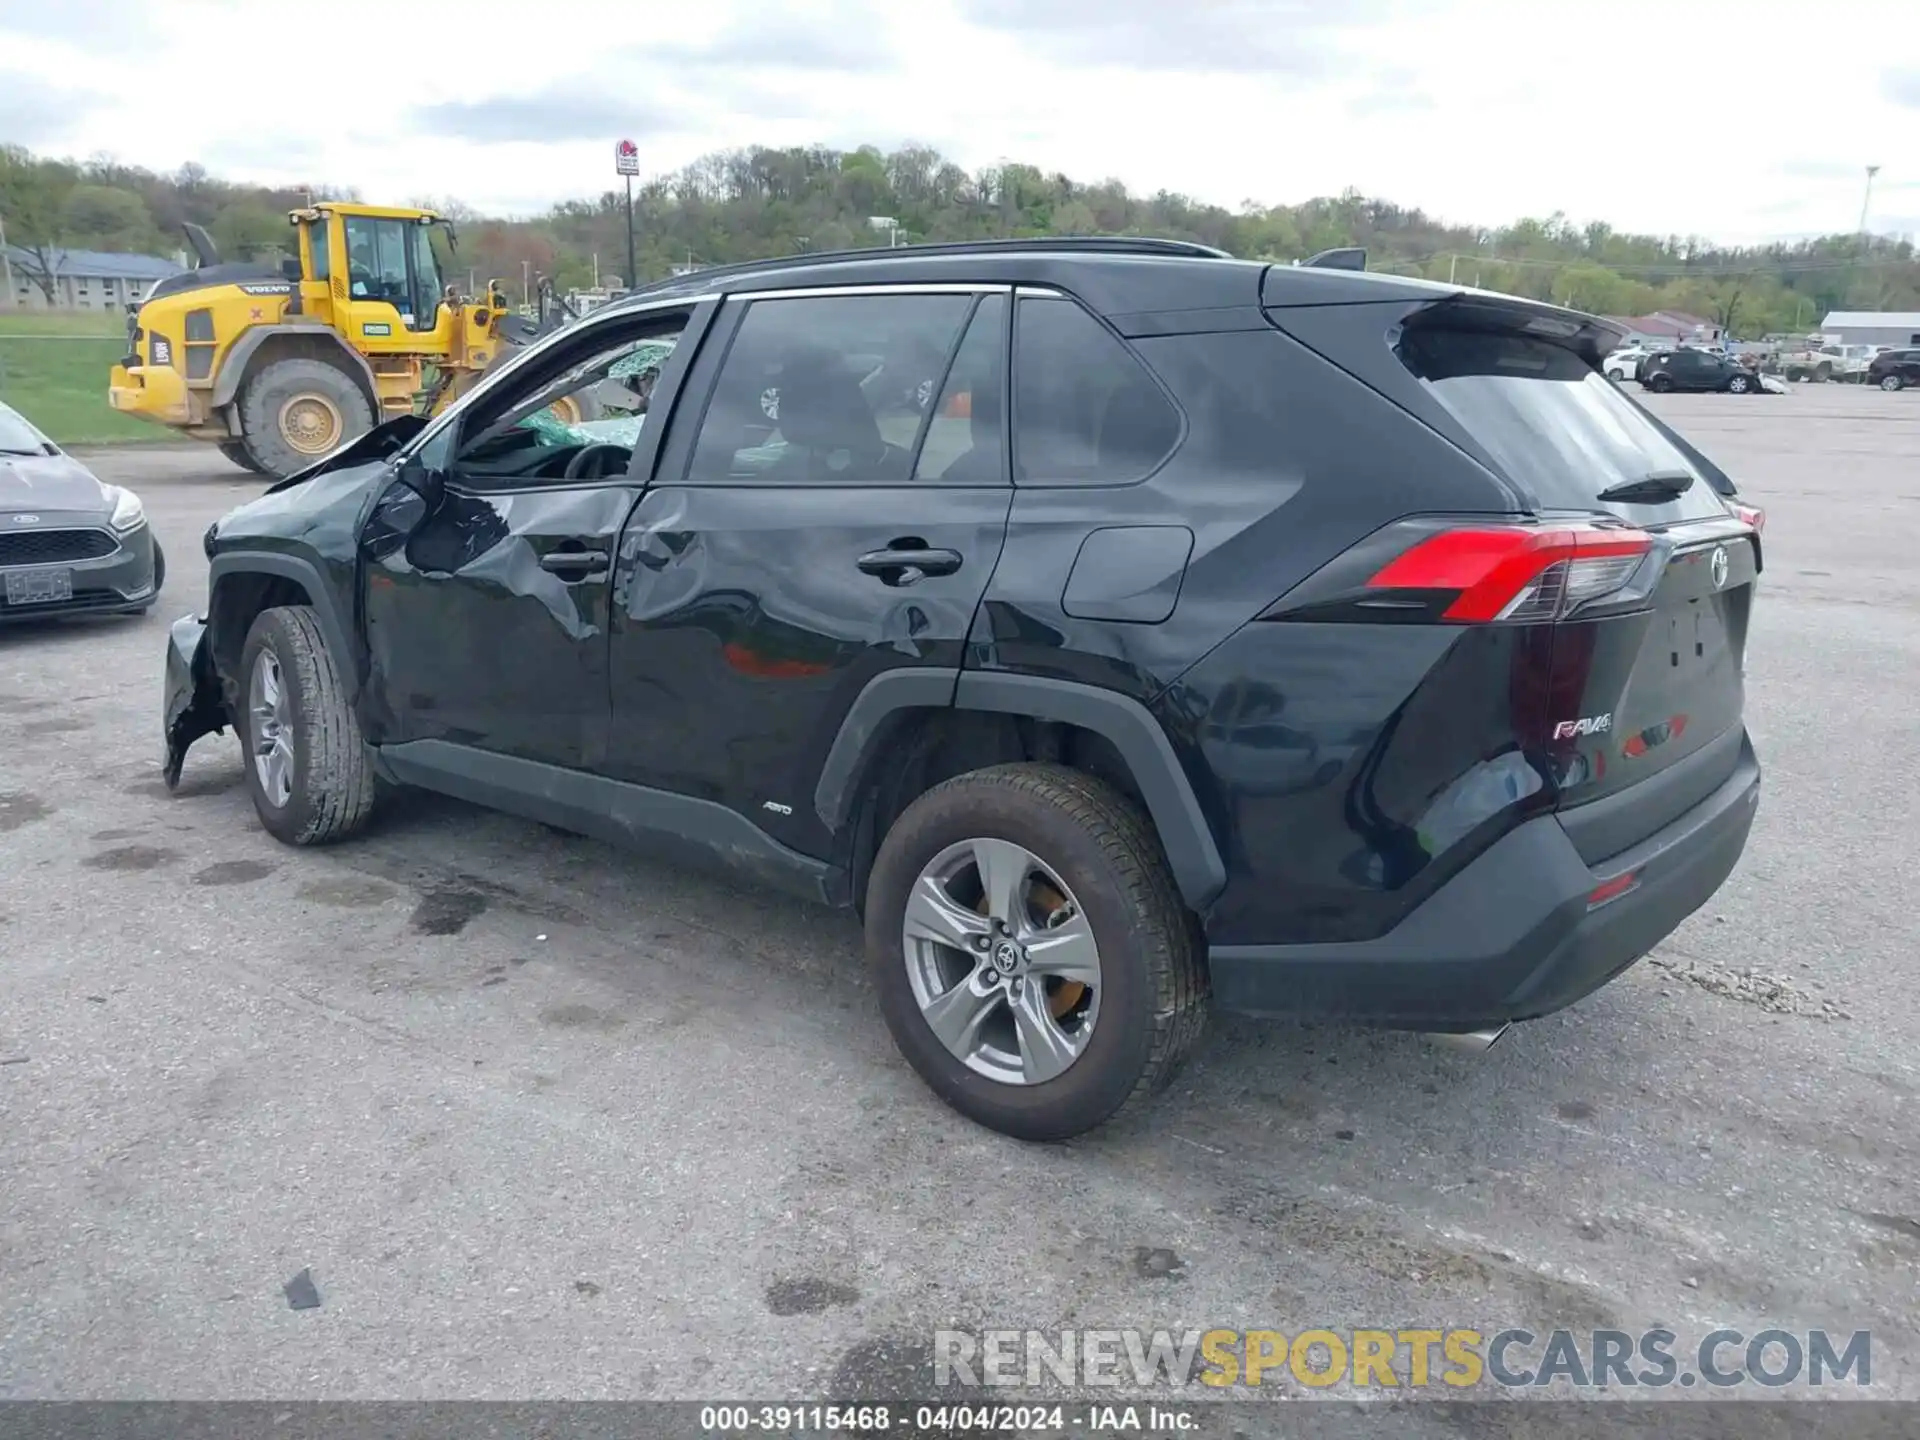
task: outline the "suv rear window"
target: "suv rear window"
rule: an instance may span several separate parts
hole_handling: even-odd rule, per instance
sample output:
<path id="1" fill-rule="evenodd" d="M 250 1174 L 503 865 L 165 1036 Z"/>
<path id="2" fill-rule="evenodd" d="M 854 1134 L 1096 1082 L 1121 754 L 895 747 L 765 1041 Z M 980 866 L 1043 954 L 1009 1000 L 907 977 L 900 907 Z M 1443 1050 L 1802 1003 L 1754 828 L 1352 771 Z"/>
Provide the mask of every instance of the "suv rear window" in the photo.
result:
<path id="1" fill-rule="evenodd" d="M 1727 514 L 1711 479 L 1636 406 L 1578 354 L 1549 340 L 1513 332 L 1408 326 L 1395 350 L 1399 358 L 1486 452 L 1506 476 L 1545 509 L 1602 510 L 1645 524 L 1659 524 Z M 1657 504 L 1601 502 L 1596 497 L 1607 488 L 1673 470 L 1694 474 L 1696 483 L 1678 499 Z"/>

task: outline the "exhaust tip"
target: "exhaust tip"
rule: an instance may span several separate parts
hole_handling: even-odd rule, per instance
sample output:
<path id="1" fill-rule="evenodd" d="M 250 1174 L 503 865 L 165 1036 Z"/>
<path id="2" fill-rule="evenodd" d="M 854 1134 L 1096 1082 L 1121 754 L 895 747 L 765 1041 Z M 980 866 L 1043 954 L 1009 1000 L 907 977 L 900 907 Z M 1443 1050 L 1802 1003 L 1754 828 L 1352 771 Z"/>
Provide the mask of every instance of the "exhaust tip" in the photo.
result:
<path id="1" fill-rule="evenodd" d="M 1504 1023 L 1498 1026 L 1466 1032 L 1429 1032 L 1427 1038 L 1450 1048 L 1475 1053 L 1482 1053 L 1491 1048 L 1512 1028 L 1510 1023 Z"/>

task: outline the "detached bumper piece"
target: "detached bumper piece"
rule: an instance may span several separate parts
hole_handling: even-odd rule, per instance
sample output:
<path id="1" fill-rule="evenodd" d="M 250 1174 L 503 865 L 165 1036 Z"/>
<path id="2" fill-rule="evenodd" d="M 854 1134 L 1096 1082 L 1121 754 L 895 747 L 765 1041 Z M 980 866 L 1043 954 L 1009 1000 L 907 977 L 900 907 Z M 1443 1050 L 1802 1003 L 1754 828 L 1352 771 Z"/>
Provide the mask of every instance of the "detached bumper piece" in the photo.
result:
<path id="1" fill-rule="evenodd" d="M 1553 1013 L 1601 987 L 1659 944 L 1717 891 L 1741 856 L 1760 798 L 1760 767 L 1745 739 L 1734 773 L 1706 798 L 1630 849 L 1589 867 L 1556 816 L 1530 820 L 1503 837 L 1383 936 L 1370 940 L 1321 944 L 1212 947 L 1210 961 L 1215 1002 L 1223 1009 L 1266 1016 L 1315 1017 L 1419 1030 L 1465 1032 Z"/>
<path id="2" fill-rule="evenodd" d="M 166 754 L 163 778 L 169 790 L 177 788 L 188 748 L 201 736 L 222 731 L 231 723 L 219 678 L 214 670 L 204 619 L 187 615 L 170 626 L 166 660 L 163 720 Z"/>

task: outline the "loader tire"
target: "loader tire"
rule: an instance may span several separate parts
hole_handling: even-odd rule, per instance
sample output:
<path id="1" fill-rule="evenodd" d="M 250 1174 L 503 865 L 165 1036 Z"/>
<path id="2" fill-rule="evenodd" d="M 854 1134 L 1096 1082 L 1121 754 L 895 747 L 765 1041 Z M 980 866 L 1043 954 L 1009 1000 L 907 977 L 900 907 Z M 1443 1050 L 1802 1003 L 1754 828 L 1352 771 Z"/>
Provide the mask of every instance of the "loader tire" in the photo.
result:
<path id="1" fill-rule="evenodd" d="M 271 363 L 248 382 L 241 406 L 243 443 L 268 474 L 282 479 L 308 467 L 372 428 L 373 415 L 370 403 L 355 381 L 330 363 L 308 359 L 290 358 Z"/>
<path id="2" fill-rule="evenodd" d="M 264 475 L 268 473 L 260 462 L 254 458 L 241 441 L 219 442 L 217 447 L 223 456 L 236 465 L 255 474 Z"/>

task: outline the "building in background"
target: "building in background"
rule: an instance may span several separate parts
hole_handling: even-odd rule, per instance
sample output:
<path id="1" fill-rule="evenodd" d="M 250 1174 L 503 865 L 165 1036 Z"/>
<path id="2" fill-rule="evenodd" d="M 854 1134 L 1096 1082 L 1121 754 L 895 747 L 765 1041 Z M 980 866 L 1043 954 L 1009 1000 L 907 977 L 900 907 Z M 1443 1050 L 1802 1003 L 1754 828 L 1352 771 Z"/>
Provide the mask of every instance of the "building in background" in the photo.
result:
<path id="1" fill-rule="evenodd" d="M 1602 317 L 1627 331 L 1627 343 L 1637 343 L 1648 349 L 1672 349 L 1681 346 L 1710 347 L 1723 345 L 1726 337 L 1720 327 L 1711 320 L 1678 311 L 1660 311 L 1650 315 L 1637 317 Z"/>
<path id="2" fill-rule="evenodd" d="M 83 311 L 117 310 L 138 301 L 155 282 L 186 268 L 176 261 L 147 255 L 60 249 L 51 252 L 54 297 L 51 307 L 39 282 L 40 266 L 34 254 L 11 244 L 0 251 L 0 309 Z"/>
<path id="3" fill-rule="evenodd" d="M 1821 325 L 1821 334 L 1837 337 L 1841 343 L 1904 348 L 1920 346 L 1920 312 L 1830 312 Z"/>

